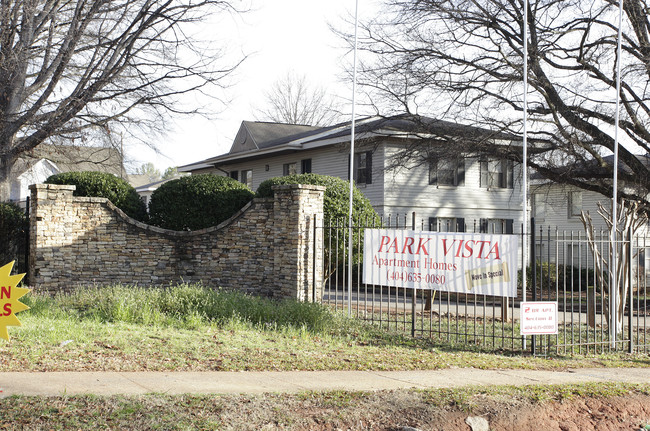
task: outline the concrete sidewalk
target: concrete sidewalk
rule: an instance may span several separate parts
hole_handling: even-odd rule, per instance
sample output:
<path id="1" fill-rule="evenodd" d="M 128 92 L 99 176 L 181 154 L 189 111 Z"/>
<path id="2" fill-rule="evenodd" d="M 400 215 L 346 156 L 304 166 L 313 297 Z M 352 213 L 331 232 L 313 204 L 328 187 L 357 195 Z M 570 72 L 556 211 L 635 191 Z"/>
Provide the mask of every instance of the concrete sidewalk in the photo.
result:
<path id="1" fill-rule="evenodd" d="M 106 395 L 136 395 L 150 393 L 181 394 L 228 394 L 293 393 L 304 391 L 325 391 L 336 390 L 367 391 L 417 388 L 421 389 L 458 387 L 474 385 L 512 385 L 516 386 L 550 384 L 565 384 L 598 382 L 650 383 L 650 368 L 591 368 L 558 371 L 452 369 L 421 371 L 332 371 L 262 372 L 0 372 L 0 398 L 15 395 L 40 396 L 53 396 L 87 394 Z"/>

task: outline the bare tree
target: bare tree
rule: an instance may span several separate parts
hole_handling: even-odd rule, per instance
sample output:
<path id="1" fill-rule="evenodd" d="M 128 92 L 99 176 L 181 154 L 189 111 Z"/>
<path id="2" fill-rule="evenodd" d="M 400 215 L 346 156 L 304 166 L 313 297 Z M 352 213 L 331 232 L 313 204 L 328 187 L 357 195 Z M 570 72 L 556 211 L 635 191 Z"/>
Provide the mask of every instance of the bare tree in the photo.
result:
<path id="1" fill-rule="evenodd" d="M 523 93 L 523 0 L 386 0 L 381 16 L 364 24 L 360 30 L 360 82 L 380 111 L 386 112 L 386 107 L 490 128 L 499 132 L 520 134 L 522 129 Z M 614 151 L 616 76 L 617 2 L 609 0 L 531 0 L 528 15 L 528 113 L 532 123 L 530 165 L 548 178 L 611 196 L 613 163 L 609 157 Z M 642 202 L 645 210 L 649 209 L 650 173 L 646 162 L 650 148 L 650 85 L 650 23 L 648 16 L 650 5 L 647 0 L 626 0 L 623 19 L 621 91 L 620 155 L 619 178 L 627 187 L 619 191 L 621 198 Z M 473 149 L 489 152 L 502 151 L 501 147 L 489 147 L 490 140 L 481 140 L 482 146 Z M 521 149 L 513 147 L 507 156 L 521 161 Z M 410 157 L 424 157 L 412 147 L 404 151 Z"/>
<path id="2" fill-rule="evenodd" d="M 17 159 L 24 153 L 43 143 L 54 139 L 76 141 L 87 135 L 116 132 L 151 137 L 150 132 L 160 130 L 167 115 L 194 112 L 194 108 L 183 109 L 176 99 L 183 94 L 198 91 L 207 92 L 212 86 L 221 87 L 224 79 L 235 65 L 226 66 L 219 50 L 209 50 L 186 34 L 187 27 L 212 13 L 234 10 L 228 1 L 210 0 L 189 1 L 121 0 L 3 0 L 0 4 L 0 182 L 6 182 Z"/>
<path id="3" fill-rule="evenodd" d="M 314 86 L 309 83 L 304 75 L 300 75 L 289 73 L 276 81 L 265 95 L 266 107 L 258 110 L 257 119 L 261 121 L 271 121 L 290 124 L 313 125 L 326 126 L 334 123 L 340 116 L 335 100 L 323 87 Z"/>
<path id="4" fill-rule="evenodd" d="M 637 230 L 648 223 L 648 217 L 644 214 L 639 214 L 637 201 L 627 204 L 621 203 L 618 208 L 616 224 L 612 222 L 612 214 L 602 204 L 598 203 L 598 211 L 608 227 L 610 237 L 613 232 L 615 242 L 606 242 L 608 249 L 603 251 L 603 238 L 597 237 L 593 221 L 589 213 L 581 212 L 581 220 L 584 225 L 590 250 L 594 259 L 595 273 L 598 280 L 598 286 L 603 292 L 607 293 L 610 300 L 604 304 L 610 322 L 615 323 L 614 327 L 617 333 L 621 332 L 623 328 L 623 321 L 629 289 L 633 282 L 628 271 L 633 259 L 637 257 L 629 255 L 632 249 L 631 243 Z M 616 291 L 612 292 L 609 286 L 616 286 Z M 613 263 L 615 254 L 617 258 L 615 267 Z"/>
<path id="5" fill-rule="evenodd" d="M 143 163 L 140 167 L 136 169 L 136 175 L 146 176 L 149 181 L 153 182 L 157 181 L 161 179 L 161 175 L 160 171 L 156 168 L 154 164 L 150 162 L 146 162 L 148 163 Z"/>

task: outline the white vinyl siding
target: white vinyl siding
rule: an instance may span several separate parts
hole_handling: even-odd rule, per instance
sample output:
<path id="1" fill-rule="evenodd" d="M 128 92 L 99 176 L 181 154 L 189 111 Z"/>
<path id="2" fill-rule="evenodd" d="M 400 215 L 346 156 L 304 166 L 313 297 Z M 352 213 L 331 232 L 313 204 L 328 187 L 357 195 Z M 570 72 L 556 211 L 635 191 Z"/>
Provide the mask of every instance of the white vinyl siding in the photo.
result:
<path id="1" fill-rule="evenodd" d="M 473 231 L 475 221 L 478 226 L 479 219 L 513 219 L 518 226 L 522 221 L 521 174 L 514 173 L 514 188 L 506 189 L 494 188 L 489 190 L 480 188 L 480 167 L 479 158 L 464 158 L 464 187 L 440 187 L 429 184 L 429 168 L 427 164 L 416 164 L 395 170 L 385 172 L 385 197 L 384 204 L 378 211 L 384 214 L 399 214 L 409 219 L 415 211 L 417 220 L 424 219 L 425 225 L 430 217 L 445 218 L 464 218 L 467 225 L 467 231 Z M 386 145 L 385 149 L 387 157 L 398 152 L 400 147 Z M 520 165 L 515 164 L 515 170 L 521 169 Z"/>
<path id="2" fill-rule="evenodd" d="M 349 158 L 349 153 L 333 147 L 329 147 L 303 151 L 294 154 L 277 156 L 251 161 L 220 166 L 221 167 L 210 172 L 219 175 L 225 175 L 224 171 L 228 172 L 233 171 L 252 170 L 252 190 L 255 191 L 263 181 L 275 177 L 283 176 L 285 164 L 295 163 L 299 170 L 304 159 L 311 159 L 311 173 L 318 174 L 336 176 L 345 180 L 348 180 Z M 373 184 L 359 184 L 358 187 L 371 201 L 375 207 L 381 207 L 383 203 L 383 175 L 381 171 L 383 152 L 383 148 L 379 147 L 373 152 L 372 171 Z"/>

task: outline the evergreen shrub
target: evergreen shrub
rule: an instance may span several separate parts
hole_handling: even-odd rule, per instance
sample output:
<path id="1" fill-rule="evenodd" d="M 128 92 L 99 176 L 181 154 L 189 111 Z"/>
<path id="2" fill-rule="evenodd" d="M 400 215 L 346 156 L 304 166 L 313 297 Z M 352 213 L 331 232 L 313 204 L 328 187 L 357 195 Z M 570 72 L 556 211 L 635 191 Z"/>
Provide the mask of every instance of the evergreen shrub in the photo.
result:
<path id="1" fill-rule="evenodd" d="M 196 230 L 217 225 L 231 217 L 253 198 L 254 194 L 246 185 L 228 177 L 209 174 L 201 174 L 182 177 L 165 183 L 152 193 L 149 205 L 150 223 L 163 228 L 175 230 Z"/>
<path id="2" fill-rule="evenodd" d="M 73 194 L 75 196 L 98 197 L 106 198 L 130 217 L 140 221 L 147 221 L 147 215 L 146 206 L 142 199 L 131 185 L 127 181 L 109 173 L 88 171 L 82 172 L 70 172 L 52 175 L 45 182 L 50 184 L 71 185 L 75 185 L 76 189 Z"/>

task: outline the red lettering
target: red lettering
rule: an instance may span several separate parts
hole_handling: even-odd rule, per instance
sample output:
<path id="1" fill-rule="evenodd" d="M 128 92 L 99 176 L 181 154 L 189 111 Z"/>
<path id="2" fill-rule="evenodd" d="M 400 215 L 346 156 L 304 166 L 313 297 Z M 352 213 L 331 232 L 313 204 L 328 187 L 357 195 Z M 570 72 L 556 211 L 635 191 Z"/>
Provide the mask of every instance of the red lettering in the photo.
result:
<path id="1" fill-rule="evenodd" d="M 9 300 L 11 297 L 11 286 L 3 286 L 1 287 L 0 288 L 0 299 L 8 298 Z"/>
<path id="2" fill-rule="evenodd" d="M 419 238 L 419 239 L 415 253 L 413 250 L 415 247 L 415 239 L 412 237 L 405 237 L 403 243 L 399 243 L 397 238 L 392 239 L 387 236 L 382 236 L 378 252 L 390 252 L 404 254 L 422 254 L 429 255 L 428 251 L 427 244 L 431 239 L 427 239 Z"/>
<path id="3" fill-rule="evenodd" d="M 379 252 L 381 252 L 384 245 L 388 245 L 390 241 L 390 238 L 387 236 L 382 236 L 380 243 Z"/>
<path id="4" fill-rule="evenodd" d="M 491 254 L 495 254 L 495 260 L 500 260 L 500 255 L 498 246 L 498 242 L 494 244 L 494 245 L 487 254 L 485 258 L 488 259 Z"/>
<path id="5" fill-rule="evenodd" d="M 474 251 L 473 246 L 473 244 L 476 242 L 474 241 L 467 241 L 465 245 L 465 250 L 469 252 L 469 254 L 463 254 L 462 257 L 464 258 L 468 258 L 472 256 Z"/>
<path id="6" fill-rule="evenodd" d="M 414 243 L 414 238 L 410 237 L 406 237 L 402 251 L 402 254 L 406 253 L 407 248 L 408 249 L 408 253 L 410 254 L 414 254 L 413 253 L 412 247 Z"/>
<path id="7" fill-rule="evenodd" d="M 486 244 L 490 244 L 490 242 L 488 241 L 476 241 L 477 244 L 480 244 L 480 247 L 479 252 L 477 258 L 481 258 L 484 256 L 482 256 L 485 245 Z"/>
<path id="8" fill-rule="evenodd" d="M 443 246 L 443 250 L 445 257 L 453 247 L 456 240 L 454 239 L 451 244 L 450 247 L 447 247 L 447 239 L 442 239 Z"/>
<path id="9" fill-rule="evenodd" d="M 420 237 L 417 249 L 416 254 L 420 254 L 421 249 L 423 251 L 425 255 L 429 255 L 427 248 L 424 246 L 431 240 L 429 239 L 424 240 L 421 238 Z"/>
<path id="10" fill-rule="evenodd" d="M 5 303 L 3 308 L 4 310 L 4 314 L 3 312 L 2 316 L 8 316 L 12 314 L 11 305 L 11 303 Z"/>

